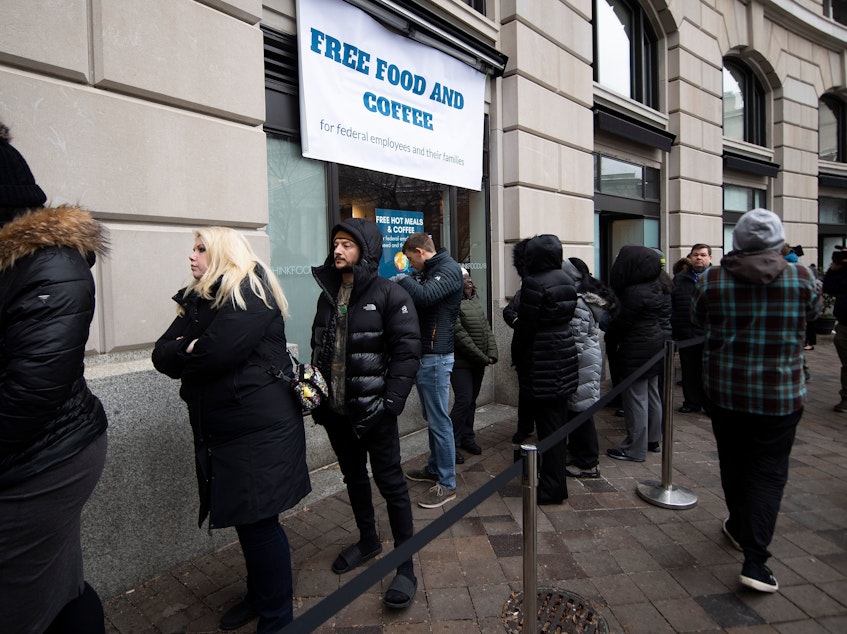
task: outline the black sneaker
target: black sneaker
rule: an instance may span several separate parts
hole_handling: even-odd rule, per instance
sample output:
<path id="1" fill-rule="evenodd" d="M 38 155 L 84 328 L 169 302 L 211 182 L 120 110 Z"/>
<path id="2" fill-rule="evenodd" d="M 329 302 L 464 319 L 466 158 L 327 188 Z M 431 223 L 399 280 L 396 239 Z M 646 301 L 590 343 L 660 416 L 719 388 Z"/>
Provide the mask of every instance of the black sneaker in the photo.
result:
<path id="1" fill-rule="evenodd" d="M 245 598 L 233 606 L 223 614 L 219 622 L 219 627 L 224 630 L 235 630 L 240 628 L 259 616 L 253 607 Z"/>
<path id="2" fill-rule="evenodd" d="M 763 564 L 749 560 L 745 560 L 740 577 L 740 583 L 745 586 L 761 592 L 772 593 L 776 592 L 779 588 L 778 584 L 770 569 Z"/>
<path id="3" fill-rule="evenodd" d="M 655 442 L 648 442 L 648 451 L 656 453 L 660 453 L 661 451 L 661 443 L 657 441 Z"/>
<path id="4" fill-rule="evenodd" d="M 566 476 L 574 478 L 600 478 L 600 473 L 598 466 L 587 468 L 582 468 L 574 466 L 565 468 Z"/>
<path id="5" fill-rule="evenodd" d="M 465 463 L 465 459 L 463 455 L 458 451 L 456 451 L 455 454 L 455 463 L 458 464 L 463 464 Z"/>
<path id="6" fill-rule="evenodd" d="M 461 448 L 474 455 L 481 455 L 482 451 L 481 447 L 474 441 L 466 441 L 460 445 Z"/>

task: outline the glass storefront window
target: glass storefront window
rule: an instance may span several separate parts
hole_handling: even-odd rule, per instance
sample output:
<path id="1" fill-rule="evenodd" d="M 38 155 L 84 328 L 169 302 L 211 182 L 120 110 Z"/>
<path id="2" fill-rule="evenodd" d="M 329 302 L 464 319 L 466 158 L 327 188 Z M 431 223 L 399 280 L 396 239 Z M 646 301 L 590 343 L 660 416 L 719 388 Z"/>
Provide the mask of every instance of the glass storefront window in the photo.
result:
<path id="1" fill-rule="evenodd" d="M 269 198 L 269 222 L 267 231 L 270 239 L 271 258 L 270 265 L 280 282 L 288 300 L 290 314 L 286 324 L 287 342 L 297 345 L 300 359 L 309 359 L 311 331 L 319 289 L 311 274 L 311 267 L 323 263 L 327 256 L 328 236 L 326 182 L 324 163 L 303 158 L 299 143 L 285 138 L 268 135 L 267 144 Z"/>
<path id="2" fill-rule="evenodd" d="M 376 221 L 376 209 L 423 212 L 424 231 L 430 234 L 437 247 L 449 247 L 449 186 L 416 179 L 343 165 L 338 165 L 339 210 L 341 219 L 356 217 Z"/>
<path id="3" fill-rule="evenodd" d="M 723 185 L 724 208 L 723 221 L 723 248 L 725 253 L 732 251 L 732 232 L 738 220 L 743 213 L 755 208 L 762 208 L 766 206 L 766 190 L 734 185 Z"/>
<path id="4" fill-rule="evenodd" d="M 643 198 L 643 167 L 607 157 L 601 157 L 600 182 L 600 191 L 606 194 L 636 198 Z"/>
<path id="5" fill-rule="evenodd" d="M 648 200 L 659 200 L 660 171 L 658 169 L 631 163 L 606 156 L 595 155 L 595 161 L 599 164 L 599 168 L 595 170 L 595 191 L 609 195 Z"/>
<path id="6" fill-rule="evenodd" d="M 826 197 L 819 197 L 819 223 L 824 224 L 847 224 L 847 200 L 838 198 Z"/>
<path id="7" fill-rule="evenodd" d="M 487 243 L 488 227 L 485 197 L 484 193 L 465 189 L 457 189 L 457 196 L 456 220 L 458 245 L 457 252 L 453 254 L 457 261 L 467 268 L 474 282 L 481 302 L 488 312 L 489 306 L 488 277 L 487 264 L 488 260 Z"/>
<path id="8" fill-rule="evenodd" d="M 756 189 L 749 187 L 730 185 L 724 185 L 723 189 L 724 205 L 724 210 L 744 213 L 754 208 L 765 207 L 765 190 Z"/>
<path id="9" fill-rule="evenodd" d="M 483 305 L 487 306 L 488 298 L 486 205 L 484 193 L 421 180 L 338 164 L 339 213 L 341 218 L 359 217 L 377 221 L 377 210 L 388 211 L 419 212 L 423 214 L 423 231 L 431 235 L 437 248 L 444 247 L 450 252 L 451 256 L 468 269 L 477 288 Z"/>

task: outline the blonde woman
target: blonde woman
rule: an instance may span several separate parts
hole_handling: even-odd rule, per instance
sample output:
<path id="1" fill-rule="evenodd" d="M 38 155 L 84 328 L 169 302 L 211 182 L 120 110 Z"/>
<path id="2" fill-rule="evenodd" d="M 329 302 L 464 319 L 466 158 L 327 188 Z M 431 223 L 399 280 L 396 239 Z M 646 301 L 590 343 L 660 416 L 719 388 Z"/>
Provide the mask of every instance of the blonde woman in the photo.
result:
<path id="1" fill-rule="evenodd" d="M 272 376 L 277 369 L 290 376 L 291 364 L 286 348 L 284 317 L 287 311 L 287 301 L 273 273 L 258 259 L 243 235 L 229 228 L 209 227 L 195 231 L 194 247 L 189 257 L 192 281 L 175 295 L 178 316 L 154 347 L 153 363 L 160 372 L 181 380 L 180 396 L 187 404 L 195 442 L 195 461 L 200 497 L 199 526 L 208 515 L 210 529 L 235 526 L 243 552 L 248 575 L 246 596 L 221 617 L 222 629 L 235 629 L 259 616 L 257 633 L 276 632 L 293 619 L 292 576 L 288 541 L 277 514 L 292 507 L 311 490 L 305 456 L 305 435 L 300 407 L 287 383 Z"/>

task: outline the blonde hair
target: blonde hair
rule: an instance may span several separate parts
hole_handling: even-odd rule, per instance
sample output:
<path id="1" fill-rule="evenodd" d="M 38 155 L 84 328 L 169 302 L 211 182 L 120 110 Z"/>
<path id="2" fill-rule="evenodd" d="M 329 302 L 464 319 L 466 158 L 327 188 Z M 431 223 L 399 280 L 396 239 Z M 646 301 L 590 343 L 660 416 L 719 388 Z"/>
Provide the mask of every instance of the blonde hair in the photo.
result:
<path id="1" fill-rule="evenodd" d="M 212 226 L 194 230 L 194 236 L 202 241 L 206 248 L 208 268 L 200 279 L 193 279 L 185 289 L 184 298 L 194 292 L 204 299 L 213 299 L 212 290 L 220 279 L 220 286 L 214 297 L 213 308 L 218 308 L 228 301 L 242 310 L 246 310 L 246 304 L 240 288 L 243 280 L 248 277 L 252 292 L 269 308 L 273 308 L 266 293 L 266 288 L 270 291 L 276 304 L 285 318 L 288 313 L 288 302 L 276 277 L 266 264 L 259 259 L 244 236 L 233 229 L 217 226 Z"/>

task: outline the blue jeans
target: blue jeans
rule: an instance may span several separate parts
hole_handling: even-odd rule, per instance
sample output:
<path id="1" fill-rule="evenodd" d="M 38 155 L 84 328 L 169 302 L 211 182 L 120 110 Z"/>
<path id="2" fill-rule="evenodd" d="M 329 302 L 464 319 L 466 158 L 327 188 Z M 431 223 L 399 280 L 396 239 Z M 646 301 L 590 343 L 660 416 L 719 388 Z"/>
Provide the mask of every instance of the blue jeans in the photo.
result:
<path id="1" fill-rule="evenodd" d="M 455 489 L 456 485 L 455 468 L 455 448 L 452 424 L 448 409 L 450 389 L 450 378 L 454 361 L 453 353 L 447 354 L 426 354 L 422 356 L 416 378 L 416 382 L 424 419 L 428 422 L 430 454 L 427 466 L 429 472 L 439 474 L 439 484 L 446 488 Z"/>

